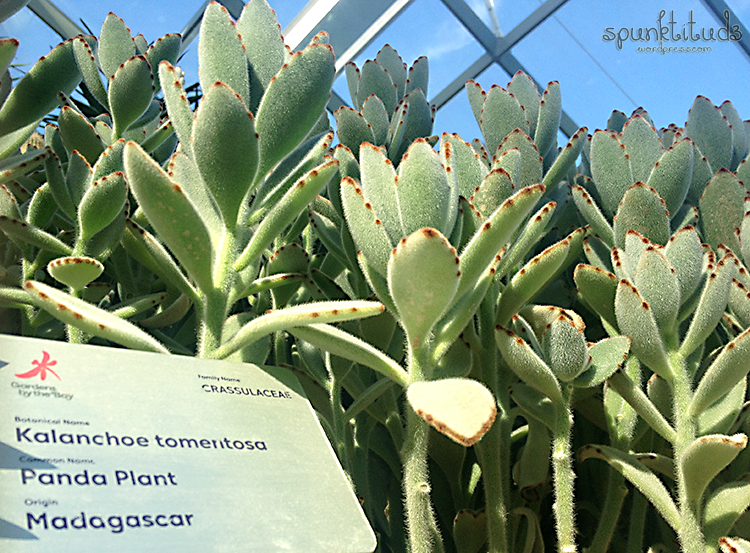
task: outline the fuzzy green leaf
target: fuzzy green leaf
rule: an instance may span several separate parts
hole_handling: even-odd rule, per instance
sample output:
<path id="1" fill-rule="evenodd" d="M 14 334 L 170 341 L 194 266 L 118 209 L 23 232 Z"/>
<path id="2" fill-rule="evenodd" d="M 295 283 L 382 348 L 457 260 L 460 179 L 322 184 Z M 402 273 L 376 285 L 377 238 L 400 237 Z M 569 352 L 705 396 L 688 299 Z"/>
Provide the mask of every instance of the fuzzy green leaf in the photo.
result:
<path id="1" fill-rule="evenodd" d="M 728 302 L 732 281 L 736 275 L 739 263 L 733 253 L 729 252 L 717 263 L 716 268 L 709 276 L 703 289 L 689 328 L 680 347 L 680 353 L 686 357 L 702 344 L 719 322 Z"/>
<path id="2" fill-rule="evenodd" d="M 741 227 L 744 215 L 743 201 L 747 191 L 734 175 L 726 169 L 718 171 L 706 186 L 700 198 L 699 204 L 702 227 L 705 241 L 715 249 L 721 243 L 736 252 L 740 252 L 740 244 L 734 229 Z"/>
<path id="3" fill-rule="evenodd" d="M 482 218 L 486 218 L 499 208 L 502 203 L 512 195 L 514 190 L 514 186 L 513 181 L 508 171 L 502 168 L 496 168 L 486 174 L 479 185 L 474 189 L 472 194 L 468 198 L 474 208 L 478 210 Z"/>
<path id="4" fill-rule="evenodd" d="M 546 173 L 542 182 L 548 189 L 563 180 L 568 172 L 573 166 L 587 140 L 588 127 L 583 127 L 576 131 L 565 146 L 555 159 L 555 161 Z"/>
<path id="5" fill-rule="evenodd" d="M 213 261 L 214 255 L 210 235 L 195 208 L 180 186 L 172 182 L 165 172 L 134 142 L 128 142 L 124 151 L 124 164 L 128 182 L 140 206 L 151 224 L 181 264 L 202 290 L 209 290 L 213 285 Z"/>
<path id="6" fill-rule="evenodd" d="M 732 436 L 720 435 L 710 435 L 697 438 L 684 450 L 679 463 L 683 480 L 686 486 L 686 498 L 693 504 L 698 504 L 706 488 L 713 478 L 734 460 L 737 455 L 747 446 L 747 436 L 743 434 L 736 434 Z"/>
<path id="7" fill-rule="evenodd" d="M 259 106 L 256 119 L 256 130 L 259 134 L 261 159 L 258 177 L 263 176 L 302 141 L 317 122 L 328 100 L 335 72 L 332 48 L 326 44 L 314 44 L 296 53 L 271 81 Z"/>
<path id="8" fill-rule="evenodd" d="M 407 386 L 408 376 L 405 370 L 394 360 L 370 344 L 346 332 L 328 324 L 314 324 L 305 326 L 297 326 L 287 329 L 291 334 L 308 342 L 321 350 L 327 351 L 334 355 L 353 361 L 373 369 L 404 387 Z"/>
<path id="9" fill-rule="evenodd" d="M 78 328 L 91 335 L 98 336 L 132 349 L 151 351 L 161 353 L 170 353 L 167 349 L 152 337 L 131 323 L 82 300 L 71 296 L 64 292 L 46 285 L 40 282 L 25 281 L 24 288 L 35 304 L 65 323 Z"/>
<path id="10" fill-rule="evenodd" d="M 654 372 L 671 382 L 672 371 L 664 344 L 650 305 L 646 302 L 637 289 L 627 280 L 623 279 L 619 281 L 615 299 L 615 310 L 618 326 L 622 333 L 631 337 L 631 351 Z"/>
<path id="11" fill-rule="evenodd" d="M 460 444 L 469 447 L 479 441 L 490 428 L 494 422 L 497 412 L 494 395 L 480 382 L 463 378 L 451 378 L 442 380 L 415 382 L 407 388 L 406 397 L 414 411 L 438 431 Z"/>
<path id="12" fill-rule="evenodd" d="M 535 137 L 537 131 L 537 127 L 539 116 L 541 96 L 532 78 L 519 69 L 508 84 L 507 91 L 513 95 L 524 109 L 524 113 L 529 124 L 529 136 Z"/>
<path id="13" fill-rule="evenodd" d="M 569 237 L 552 245 L 533 258 L 515 274 L 501 295 L 497 311 L 496 320 L 502 324 L 507 323 L 513 314 L 536 295 L 546 283 L 556 276 L 557 271 L 563 266 L 571 249 L 571 241 Z"/>
<path id="14" fill-rule="evenodd" d="M 438 155 L 425 139 L 417 139 L 410 147 L 399 167 L 398 184 L 396 188 L 397 200 L 403 235 L 411 234 L 421 228 L 432 227 L 444 234 L 449 234 L 454 224 L 449 218 L 452 196 L 445 170 Z M 363 175 L 367 174 L 363 167 Z"/>
<path id="15" fill-rule="evenodd" d="M 352 320 L 373 316 L 381 313 L 384 308 L 381 303 L 366 301 L 332 301 L 303 304 L 272 311 L 254 319 L 243 326 L 232 338 L 210 354 L 211 358 L 221 359 L 251 344 L 266 335 L 281 330 L 288 330 L 294 327 Z"/>
<path id="16" fill-rule="evenodd" d="M 486 97 L 486 93 L 480 84 L 473 80 L 468 80 L 465 85 L 466 92 L 473 112 L 477 122 L 481 128 L 482 120 L 482 111 Z"/>
<path id="17" fill-rule="evenodd" d="M 595 387 L 611 377 L 614 373 L 622 367 L 627 357 L 630 347 L 630 338 L 626 336 L 614 336 L 616 337 L 606 338 L 594 344 L 588 348 L 588 354 L 590 357 L 590 362 L 585 371 L 575 378 L 572 383 L 578 387 Z"/>
<path id="18" fill-rule="evenodd" d="M 670 526 L 675 530 L 679 530 L 681 520 L 677 507 L 663 483 L 641 462 L 634 455 L 623 452 L 611 447 L 600 445 L 587 445 L 579 450 L 577 456 L 580 462 L 593 458 L 598 458 L 607 462 L 633 484 L 639 491 L 645 495 Z"/>
<path id="19" fill-rule="evenodd" d="M 656 323 L 663 336 L 674 334 L 680 302 L 680 293 L 679 282 L 674 269 L 663 254 L 652 246 L 648 246 L 638 262 L 633 283 L 645 300 L 650 306 Z"/>
<path id="20" fill-rule="evenodd" d="M 534 206 L 544 191 L 544 186 L 536 185 L 518 191 L 515 195 L 508 199 L 482 224 L 461 253 L 461 263 L 460 267 L 462 275 L 461 282 L 455 297 L 459 298 L 465 292 L 473 288 L 484 272 L 493 261 L 503 245 L 516 230 Z"/>
<path id="21" fill-rule="evenodd" d="M 2 215 L 0 218 L 0 231 L 4 232 L 9 236 L 16 238 L 21 241 L 26 242 L 40 249 L 60 255 L 70 255 L 72 252 L 72 248 L 55 237 L 21 220 Z"/>
<path id="22" fill-rule="evenodd" d="M 192 299 L 194 303 L 198 301 L 198 293 L 182 272 L 172 257 L 158 240 L 132 220 L 128 218 L 122 241 L 123 246 L 131 256 L 158 276 L 161 280 L 174 286 L 187 296 Z"/>
<path id="23" fill-rule="evenodd" d="M 524 133 L 529 134 L 529 125 L 524 111 L 514 96 L 498 85 L 493 85 L 486 94 L 482 111 L 481 121 L 482 132 L 488 152 L 494 154 L 505 138 L 516 129 L 521 129 Z"/>
<path id="24" fill-rule="evenodd" d="M 107 227 L 117 216 L 125 204 L 127 197 L 127 186 L 122 172 L 117 172 L 107 176 L 103 177 L 92 184 L 83 197 L 78 209 L 78 216 L 79 230 L 78 241 L 84 241 L 90 239 L 93 235 Z"/>
<path id="25" fill-rule="evenodd" d="M 400 241 L 392 253 L 388 268 L 388 286 L 411 345 L 415 349 L 423 345 L 434 325 L 449 307 L 458 287 L 460 278 L 459 259 L 454 248 L 450 244 L 445 237 L 433 228 L 422 228 Z"/>
<path id="26" fill-rule="evenodd" d="M 497 269 L 497 275 L 500 277 L 504 276 L 509 270 L 520 265 L 524 260 L 527 254 L 531 249 L 541 239 L 548 227 L 548 225 L 554 214 L 556 206 L 555 202 L 549 202 L 543 206 L 535 213 L 530 217 L 523 229 L 521 229 L 509 252 L 503 256 Z"/>
<path id="27" fill-rule="evenodd" d="M 674 269 L 679 283 L 680 295 L 681 300 L 684 301 L 692 295 L 700 282 L 702 263 L 702 253 L 701 242 L 697 232 L 691 225 L 678 230 L 669 240 L 664 251 L 665 256 Z"/>
<path id="28" fill-rule="evenodd" d="M 588 303 L 600 317 L 613 327 L 617 329 L 617 320 L 615 314 L 615 299 L 619 281 L 615 275 L 598 267 L 583 264 L 579 264 L 574 271 L 574 279 L 579 291 Z"/>
<path id="29" fill-rule="evenodd" d="M 192 133 L 193 113 L 189 105 L 183 86 L 182 82 L 178 75 L 178 70 L 169 63 L 165 61 L 160 63 L 158 69 L 168 113 L 182 148 L 188 153 L 191 153 L 190 144 L 190 137 Z"/>
<path id="30" fill-rule="evenodd" d="M 697 96 L 689 112 L 688 120 L 685 127 L 685 135 L 691 138 L 695 143 L 700 152 L 707 157 L 713 173 L 722 168 L 729 168 L 732 155 L 732 131 L 727 120 L 718 107 L 714 106 L 708 98 L 701 96 Z"/>
<path id="31" fill-rule="evenodd" d="M 99 37 L 98 54 L 100 64 L 105 75 L 108 80 L 113 76 L 121 64 L 125 63 L 129 59 L 137 54 L 136 47 L 132 37 L 131 32 L 122 19 L 110 12 L 103 23 Z"/>
<path id="32" fill-rule="evenodd" d="M 404 154 L 415 140 L 429 136 L 432 131 L 432 127 L 434 119 L 433 107 L 429 104 L 423 90 L 419 88 L 408 93 L 402 101 L 404 105 L 408 105 L 408 109 L 403 118 L 403 128 L 400 132 L 393 129 L 396 126 L 392 125 L 392 131 L 395 139 L 400 134 L 397 147 L 395 149 L 393 145 L 389 148 L 389 155 L 394 162 L 401 159 Z"/>
<path id="33" fill-rule="evenodd" d="M 581 329 L 576 328 L 575 324 L 567 317 L 562 315 L 553 321 L 545 333 L 543 341 L 544 355 L 548 365 L 557 378 L 564 382 L 570 382 L 580 375 L 587 367 L 589 360 L 589 354 L 585 338 Z"/>
<path id="34" fill-rule="evenodd" d="M 750 507 L 750 482 L 747 478 L 742 481 L 729 483 L 722 486 L 713 491 L 706 500 L 704 511 L 703 529 L 708 543 L 713 543 L 723 536 L 728 535 L 736 521 L 744 511 Z"/>
<path id="35" fill-rule="evenodd" d="M 68 95 L 76 88 L 82 77 L 74 57 L 72 39 L 57 46 L 48 54 L 37 61 L 20 80 L 12 90 L 0 109 L 0 136 L 4 136 L 35 123 L 45 115 L 58 106 L 58 91 Z"/>
<path id="36" fill-rule="evenodd" d="M 428 57 L 422 56 L 417 58 L 409 69 L 408 76 L 405 86 L 405 93 L 406 95 L 415 90 L 420 89 L 425 97 L 427 96 L 428 90 L 429 66 Z"/>
<path id="37" fill-rule="evenodd" d="M 334 112 L 337 130 L 336 131 L 339 142 L 353 151 L 358 151 L 362 143 L 377 143 L 371 126 L 362 114 L 350 108 L 344 106 Z"/>
<path id="38" fill-rule="evenodd" d="M 687 195 L 692 179 L 694 160 L 694 147 L 689 139 L 683 139 L 669 147 L 655 164 L 653 168 L 645 181 L 648 186 L 656 190 L 660 197 L 665 200 L 666 207 L 671 217 L 675 218 Z M 631 156 L 631 167 L 633 162 Z"/>
<path id="39" fill-rule="evenodd" d="M 313 169 L 298 181 L 279 201 L 269 212 L 256 230 L 251 239 L 240 256 L 234 264 L 235 270 L 240 271 L 253 262 L 274 239 L 302 213 L 305 208 L 321 191 L 336 173 L 339 165 L 337 160 L 330 160 L 325 163 Z"/>
<path id="40" fill-rule="evenodd" d="M 534 136 L 534 143 L 542 156 L 546 155 L 556 142 L 557 134 L 560 124 L 562 109 L 562 101 L 560 87 L 558 81 L 553 81 L 548 83 L 547 87 L 542 95 L 539 107 L 538 122 L 536 126 L 536 132 Z"/>
<path id="41" fill-rule="evenodd" d="M 654 243 L 665 245 L 670 236 L 669 220 L 664 200 L 659 197 L 656 191 L 639 181 L 628 188 L 619 206 L 613 226 L 615 246 L 624 247 L 626 234 L 631 230 L 636 231 Z"/>
<path id="42" fill-rule="evenodd" d="M 362 114 L 371 130 L 374 138 L 374 144 L 379 145 L 386 145 L 389 131 L 389 116 L 383 103 L 377 96 L 371 94 L 364 102 L 362 106 Z"/>
<path id="43" fill-rule="evenodd" d="M 591 174 L 596 186 L 597 191 L 602 199 L 602 208 L 609 219 L 616 213 L 620 202 L 628 189 L 634 182 L 624 146 L 616 135 L 606 131 L 597 130 L 594 134 L 591 141 Z"/>
<path id="44" fill-rule="evenodd" d="M 688 411 L 689 416 L 695 417 L 735 387 L 737 383 L 746 378 L 750 367 L 747 360 L 750 355 L 750 329 L 748 329 L 724 347 L 705 372 L 699 383 L 695 392 Z"/>
<path id="45" fill-rule="evenodd" d="M 241 37 L 242 43 L 245 47 L 245 53 L 249 62 L 250 80 L 250 98 L 248 106 L 251 112 L 256 113 L 257 107 L 271 80 L 279 71 L 285 60 L 286 50 L 275 13 L 265 0 L 255 0 L 246 4 L 236 24 L 236 28 Z"/>
<path id="46" fill-rule="evenodd" d="M 73 39 L 73 48 L 77 63 L 82 75 L 83 80 L 87 87 L 94 97 L 105 109 L 109 109 L 107 92 L 101 80 L 96 58 L 90 45 L 83 37 L 80 36 Z M 92 42 L 96 40 L 92 38 Z"/>
<path id="47" fill-rule="evenodd" d="M 633 180 L 646 182 L 656 163 L 662 156 L 664 152 L 664 147 L 655 129 L 642 115 L 636 114 L 625 123 L 620 135 L 620 141 L 625 147 L 630 165 Z"/>
<path id="48" fill-rule="evenodd" d="M 516 129 L 506 136 L 499 148 L 495 156 L 497 158 L 504 153 L 516 147 L 521 155 L 521 171 L 518 182 L 515 184 L 520 187 L 530 186 L 541 182 L 543 170 L 541 157 L 537 148 L 530 137 L 528 137 L 521 129 Z M 498 167 L 497 163 L 494 163 L 493 168 Z"/>
<path id="49" fill-rule="evenodd" d="M 379 98 L 383 103 L 388 113 L 393 113 L 399 100 L 398 93 L 398 87 L 392 80 L 386 68 L 382 66 L 374 60 L 367 60 L 362 67 L 359 77 L 357 91 L 357 102 L 361 107 L 369 96 L 373 94 Z"/>
<path id="50" fill-rule="evenodd" d="M 205 183 L 221 212 L 225 224 L 230 230 L 235 227 L 242 202 L 252 186 L 257 171 L 259 159 L 258 141 L 252 116 L 241 99 L 233 90 L 223 83 L 215 83 L 207 89 L 194 119 L 191 140 L 193 155 L 197 166 Z"/>
<path id="51" fill-rule="evenodd" d="M 129 59 L 117 69 L 109 84 L 108 95 L 111 114 L 114 121 L 113 134 L 115 139 L 119 138 L 146 110 L 150 106 L 154 93 L 154 78 L 149 64 L 144 56 L 139 55 Z"/>
<path id="52" fill-rule="evenodd" d="M 603 242 L 611 247 L 614 245 L 614 234 L 611 226 L 600 210 L 595 201 L 581 185 L 572 185 L 572 195 L 577 208 L 585 220 L 590 226 L 595 235 L 599 237 Z"/>
<path id="53" fill-rule="evenodd" d="M 162 61 L 166 61 L 172 64 L 176 63 L 180 50 L 182 38 L 179 33 L 170 33 L 156 40 L 148 49 L 145 53 L 145 57 L 152 69 L 154 77 L 154 83 L 155 91 L 160 91 L 161 85 L 158 69 Z"/>
<path id="54" fill-rule="evenodd" d="M 453 154 L 455 158 L 455 169 L 457 176 L 459 189 L 459 194 L 468 199 L 475 193 L 475 189 L 480 185 L 489 172 L 486 167 L 481 161 L 479 156 L 474 150 L 469 143 L 463 141 L 459 135 L 453 134 L 443 133 L 441 137 L 441 147 L 443 142 L 449 142 L 452 147 Z M 510 192 L 503 200 L 510 196 Z M 500 205 L 499 202 L 495 208 Z"/>
<path id="55" fill-rule="evenodd" d="M 207 91 L 215 82 L 223 82 L 239 95 L 247 106 L 250 101 L 250 90 L 248 72 L 248 60 L 240 37 L 233 21 L 227 9 L 217 2 L 212 1 L 207 6 L 202 19 L 198 47 L 199 77 L 202 90 Z"/>
<path id="56" fill-rule="evenodd" d="M 47 266 L 48 273 L 56 280 L 68 286 L 75 291 L 79 291 L 89 284 L 101 275 L 104 270 L 104 266 L 100 262 L 95 259 L 86 257 L 63 257 L 52 260 Z"/>
<path id="57" fill-rule="evenodd" d="M 498 325 L 495 329 L 495 339 L 504 359 L 508 365 L 526 384 L 545 395 L 558 405 L 562 403 L 562 397 L 559 382 L 550 368 L 533 350 L 527 342 L 508 329 Z"/>

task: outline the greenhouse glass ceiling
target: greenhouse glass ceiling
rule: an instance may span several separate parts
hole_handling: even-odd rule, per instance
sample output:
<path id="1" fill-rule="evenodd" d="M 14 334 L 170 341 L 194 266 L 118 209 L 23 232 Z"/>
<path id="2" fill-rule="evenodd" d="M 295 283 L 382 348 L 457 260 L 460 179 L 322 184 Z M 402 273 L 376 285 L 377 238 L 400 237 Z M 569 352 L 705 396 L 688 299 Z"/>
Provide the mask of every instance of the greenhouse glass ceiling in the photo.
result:
<path id="1" fill-rule="evenodd" d="M 474 79 L 486 89 L 495 84 L 505 87 L 516 70 L 526 71 L 543 91 L 549 81 L 559 80 L 564 98 L 561 134 L 570 135 L 579 127 L 604 128 L 613 108 L 629 114 L 638 107 L 645 108 L 658 128 L 673 123 L 683 126 L 694 98 L 701 93 L 718 105 L 730 98 L 742 118 L 750 118 L 750 70 L 750 35 L 741 20 L 750 20 L 749 0 L 717 0 L 604 2 L 600 0 L 317 0 L 269 0 L 277 15 L 290 48 L 302 48 L 319 30 L 327 31 L 335 51 L 339 73 L 329 106 L 331 111 L 350 102 L 343 66 L 351 60 L 360 66 L 389 42 L 409 65 L 422 54 L 429 58 L 430 80 L 428 96 L 438 109 L 433 133 L 458 132 L 466 141 L 481 135 L 464 90 L 465 80 Z M 125 20 L 135 34 L 142 33 L 149 42 L 171 32 L 182 32 L 184 53 L 179 63 L 185 71 L 187 83 L 197 82 L 196 38 L 205 4 L 194 0 L 132 0 L 125 2 L 66 0 L 31 0 L 26 7 L 0 25 L 0 35 L 18 38 L 22 42 L 15 62 L 20 63 L 14 78 L 62 39 L 84 33 L 98 34 L 105 17 L 111 11 Z M 220 1 L 236 19 L 243 8 L 242 0 Z"/>

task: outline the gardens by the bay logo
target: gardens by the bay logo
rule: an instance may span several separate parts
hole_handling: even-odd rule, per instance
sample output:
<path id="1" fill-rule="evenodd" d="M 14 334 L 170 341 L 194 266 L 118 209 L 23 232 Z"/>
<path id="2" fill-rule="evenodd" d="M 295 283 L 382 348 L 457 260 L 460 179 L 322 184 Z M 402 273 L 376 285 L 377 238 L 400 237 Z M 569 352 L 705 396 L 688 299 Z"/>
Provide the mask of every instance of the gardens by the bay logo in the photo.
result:
<path id="1" fill-rule="evenodd" d="M 47 351 L 42 351 L 42 360 L 34 360 L 30 363 L 35 367 L 25 373 L 16 373 L 15 376 L 22 379 L 29 379 L 38 376 L 43 382 L 47 377 L 48 373 L 55 376 L 59 380 L 61 380 L 59 376 L 51 367 L 57 364 L 57 361 L 52 360 L 50 355 Z"/>
<path id="2" fill-rule="evenodd" d="M 724 25 L 720 27 L 698 27 L 691 9 L 687 21 L 680 23 L 675 17 L 674 9 L 670 11 L 668 21 L 666 10 L 660 10 L 655 27 L 606 27 L 601 39 L 606 42 L 615 42 L 616 48 L 620 51 L 626 41 L 641 42 L 651 42 L 658 45 L 654 46 L 639 46 L 637 51 L 666 53 L 671 52 L 702 52 L 711 51 L 710 46 L 696 46 L 690 43 L 735 42 L 741 40 L 742 34 L 739 23 L 732 23 L 730 11 L 725 10 L 723 14 L 724 20 Z M 684 44 L 672 46 L 665 46 L 665 42 L 680 43 Z"/>

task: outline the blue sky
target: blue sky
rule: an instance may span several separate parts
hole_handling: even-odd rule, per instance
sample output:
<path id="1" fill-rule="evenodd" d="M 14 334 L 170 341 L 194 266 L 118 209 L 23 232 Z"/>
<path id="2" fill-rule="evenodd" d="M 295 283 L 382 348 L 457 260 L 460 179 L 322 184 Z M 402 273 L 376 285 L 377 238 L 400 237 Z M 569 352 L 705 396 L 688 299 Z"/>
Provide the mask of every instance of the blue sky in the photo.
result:
<path id="1" fill-rule="evenodd" d="M 619 51 L 613 42 L 602 40 L 606 28 L 621 29 L 655 26 L 659 11 L 673 12 L 677 31 L 692 15 L 695 30 L 715 28 L 720 25 L 698 0 L 669 1 L 633 0 L 624 3 L 607 0 L 570 0 L 564 6 L 513 49 L 513 54 L 543 86 L 552 79 L 560 81 L 564 108 L 577 124 L 593 130 L 604 127 L 611 111 L 616 108 L 629 114 L 639 105 L 647 109 L 658 128 L 673 123 L 683 125 L 695 96 L 701 94 L 718 104 L 730 98 L 743 119 L 750 119 L 750 61 L 734 42 L 693 42 L 689 46 L 711 46 L 711 52 L 658 54 L 637 52 L 637 48 L 646 44 L 626 41 Z M 376 54 L 386 41 L 398 50 L 407 64 L 423 54 L 430 58 L 430 99 L 484 52 L 462 26 L 438 0 L 415 0 L 404 13 L 367 48 L 357 60 L 359 65 Z M 203 2 L 193 0 L 130 0 L 126 2 L 111 2 L 100 0 L 56 0 L 56 4 L 76 22 L 81 18 L 97 34 L 106 15 L 111 11 L 122 17 L 134 33 L 142 33 L 149 42 L 169 32 L 178 32 Z M 24 9 L 0 26 L 0 35 L 17 37 L 21 42 L 17 62 L 32 63 L 60 39 L 28 10 Z M 434 132 L 458 132 L 466 141 L 479 136 L 479 129 L 471 113 L 465 93 L 460 93 L 437 114 Z M 507 33 L 540 5 L 539 0 L 495 0 L 501 32 Z M 269 0 L 284 29 L 307 3 L 303 0 Z M 511 77 L 494 64 L 476 79 L 487 89 L 495 83 L 505 87 Z M 197 80 L 197 63 L 194 44 L 187 52 L 182 62 L 188 83 Z M 750 22 L 750 0 L 732 0 L 727 3 L 742 20 Z M 484 0 L 469 0 L 470 4 L 485 23 L 491 26 Z M 333 86 L 348 101 L 348 91 L 343 76 Z"/>

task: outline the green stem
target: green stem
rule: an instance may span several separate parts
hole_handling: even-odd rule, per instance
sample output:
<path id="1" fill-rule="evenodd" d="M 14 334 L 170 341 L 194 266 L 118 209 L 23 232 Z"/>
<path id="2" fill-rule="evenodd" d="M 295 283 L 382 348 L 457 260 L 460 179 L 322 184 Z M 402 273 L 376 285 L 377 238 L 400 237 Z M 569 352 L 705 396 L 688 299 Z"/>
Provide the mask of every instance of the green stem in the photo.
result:
<path id="1" fill-rule="evenodd" d="M 410 553 L 442 553 L 444 550 L 430 498 L 431 490 L 427 460 L 428 454 L 429 425 L 407 405 L 407 434 L 401 454 L 404 471 L 403 480 L 405 499 L 405 511 Z M 428 369 L 427 362 L 429 355 L 428 348 L 423 345 L 415 350 L 409 346 L 409 382 L 412 383 L 424 380 Z"/>
<path id="2" fill-rule="evenodd" d="M 204 291 L 203 306 L 196 305 L 196 310 L 200 318 L 200 331 L 198 357 L 206 357 L 222 344 L 222 331 L 230 307 L 228 297 L 232 282 L 236 275 L 232 267 L 232 262 L 236 254 L 234 235 L 226 229 L 214 271 L 214 286 L 212 290 Z"/>
<path id="3" fill-rule="evenodd" d="M 685 478 L 682 468 L 682 456 L 687 447 L 694 441 L 696 433 L 696 423 L 691 417 L 687 415 L 692 397 L 690 378 L 686 369 L 684 358 L 677 352 L 670 355 L 670 363 L 673 375 L 672 385 L 674 397 L 674 412 L 676 431 L 676 438 L 674 444 L 674 456 L 678 487 L 678 496 L 680 515 L 680 522 L 679 539 L 684 553 L 703 553 L 705 545 L 696 508 L 688 499 Z"/>
<path id="4" fill-rule="evenodd" d="M 494 336 L 494 305 L 490 295 L 482 301 L 479 312 L 481 331 L 481 356 L 482 361 L 481 380 L 490 390 L 498 403 L 498 415 L 492 427 L 477 445 L 476 450 L 481 469 L 485 496 L 489 553 L 503 553 L 508 551 L 509 541 L 507 523 L 508 514 L 506 493 L 510 488 L 510 445 L 511 422 L 508 416 L 510 409 L 509 383 L 499 377 L 497 347 Z M 510 371 L 506 370 L 501 372 L 506 378 Z"/>
<path id="5" fill-rule="evenodd" d="M 578 550 L 575 541 L 574 500 L 574 484 L 575 474 L 572 467 L 572 455 L 570 437 L 573 419 L 570 401 L 573 389 L 571 385 L 562 385 L 563 403 L 557 406 L 556 424 L 553 434 L 553 447 L 552 460 L 555 498 L 553 506 L 553 511 L 555 516 L 558 547 L 559 553 L 574 553 Z"/>

